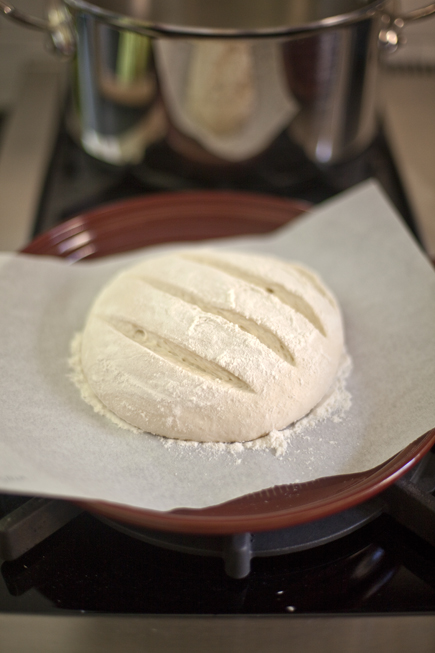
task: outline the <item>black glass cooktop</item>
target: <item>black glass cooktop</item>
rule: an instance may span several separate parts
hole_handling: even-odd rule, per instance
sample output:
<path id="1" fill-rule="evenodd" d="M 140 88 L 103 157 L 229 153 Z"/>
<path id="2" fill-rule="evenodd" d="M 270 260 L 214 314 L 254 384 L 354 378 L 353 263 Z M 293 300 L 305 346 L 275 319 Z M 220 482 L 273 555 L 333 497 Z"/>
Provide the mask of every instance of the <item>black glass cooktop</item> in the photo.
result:
<path id="1" fill-rule="evenodd" d="M 145 163 L 127 168 L 119 168 L 96 160 L 87 154 L 71 138 L 65 129 L 61 129 L 43 193 L 35 226 L 34 236 L 75 215 L 99 205 L 126 198 L 163 191 L 167 192 L 197 189 L 226 189 L 247 191 L 304 200 L 317 204 L 369 178 L 374 178 L 379 182 L 413 233 L 417 235 L 413 218 L 386 141 L 381 131 L 371 146 L 357 158 L 335 166 L 319 167 L 307 159 L 299 148 L 289 140 L 285 132 L 279 136 L 266 153 L 241 169 L 217 170 L 198 167 L 171 150 L 165 142 L 158 143 L 149 148 Z"/>
<path id="2" fill-rule="evenodd" d="M 221 559 L 180 553 L 153 546 L 127 536 L 102 523 L 91 515 L 83 513 L 58 532 L 15 561 L 2 562 L 0 583 L 0 611 L 53 613 L 62 611 L 157 614 L 285 614 L 340 613 L 434 612 L 435 608 L 435 558 L 431 546 L 385 515 L 354 533 L 317 549 L 267 558 L 253 559 L 250 576 L 238 580 L 227 577 Z"/>
<path id="3" fill-rule="evenodd" d="M 119 524 L 106 523 L 86 512 L 77 511 L 65 525 L 18 557 L 10 554 L 1 536 L 0 549 L 8 559 L 2 563 L 0 578 L 0 612 L 82 613 L 199 615 L 216 614 L 220 615 L 334 614 L 434 613 L 435 608 L 435 451 L 430 451 L 419 464 L 393 486 L 366 503 L 346 511 L 361 527 L 356 528 L 340 513 L 306 526 L 308 537 L 301 548 L 295 547 L 294 529 L 283 529 L 281 541 L 293 542 L 294 551 L 275 555 L 253 556 L 249 572 L 245 577 L 235 578 L 228 574 L 221 555 L 214 556 L 180 552 L 179 541 L 166 534 L 165 546 L 157 546 L 119 531 Z M 0 536 L 7 530 L 15 511 L 28 504 L 29 498 L 0 495 Z M 225 537 L 206 538 L 215 547 L 225 547 Z M 324 522 L 337 529 L 333 538 L 325 538 Z M 194 537 L 188 543 L 204 549 L 204 536 Z M 32 538 L 34 527 L 29 523 L 24 536 Z M 271 542 L 276 550 L 277 532 L 273 532 Z M 56 502 L 62 506 L 71 506 L 65 502 Z"/>

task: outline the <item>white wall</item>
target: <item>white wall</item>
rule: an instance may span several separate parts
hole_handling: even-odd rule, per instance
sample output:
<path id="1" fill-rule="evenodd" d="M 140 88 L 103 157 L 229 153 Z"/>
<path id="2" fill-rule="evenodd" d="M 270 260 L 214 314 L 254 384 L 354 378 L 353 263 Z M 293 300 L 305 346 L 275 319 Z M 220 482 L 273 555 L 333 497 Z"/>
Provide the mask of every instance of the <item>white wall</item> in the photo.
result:
<path id="1" fill-rule="evenodd" d="M 14 102 L 20 83 L 20 70 L 29 61 L 53 59 L 53 55 L 48 53 L 46 47 L 46 37 L 38 31 L 18 26 L 11 21 L 0 15 L 0 112 L 8 109 Z M 40 17 L 45 16 L 45 0 L 8 0 L 12 5 L 21 10 Z"/>
<path id="2" fill-rule="evenodd" d="M 396 52 L 391 59 L 392 64 L 406 63 L 413 64 L 427 64 L 433 67 L 435 66 L 435 15 L 409 24 L 402 30 L 407 39 L 407 43 Z M 411 11 L 428 5 L 434 0 L 402 0 L 402 6 L 405 11 Z"/>

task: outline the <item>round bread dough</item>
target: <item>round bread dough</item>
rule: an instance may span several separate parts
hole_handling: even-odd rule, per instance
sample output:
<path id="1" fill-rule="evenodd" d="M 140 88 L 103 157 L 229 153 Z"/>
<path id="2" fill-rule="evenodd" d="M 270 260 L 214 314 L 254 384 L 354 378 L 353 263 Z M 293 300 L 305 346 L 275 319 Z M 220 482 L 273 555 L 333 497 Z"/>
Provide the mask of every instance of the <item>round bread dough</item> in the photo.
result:
<path id="1" fill-rule="evenodd" d="M 336 300 L 316 274 L 301 265 L 265 256 L 216 250 L 192 249 L 148 259 L 122 272 L 105 287 L 95 301 L 82 334 L 81 361 L 83 372 L 92 390 L 102 403 L 119 418 L 144 431 L 172 438 L 211 442 L 239 442 L 251 440 L 283 428 L 307 414 L 326 394 L 338 370 L 344 346 L 341 314 Z"/>

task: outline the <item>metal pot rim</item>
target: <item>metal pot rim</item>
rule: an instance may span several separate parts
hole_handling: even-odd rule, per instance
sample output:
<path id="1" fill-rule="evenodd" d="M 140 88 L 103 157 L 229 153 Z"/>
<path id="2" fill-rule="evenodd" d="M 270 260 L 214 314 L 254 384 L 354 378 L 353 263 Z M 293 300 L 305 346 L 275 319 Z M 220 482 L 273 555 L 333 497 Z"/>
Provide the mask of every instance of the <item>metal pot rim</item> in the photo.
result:
<path id="1" fill-rule="evenodd" d="M 386 5 L 388 0 L 376 0 L 360 8 L 344 14 L 340 14 L 307 23 L 296 25 L 269 27 L 257 29 L 207 28 L 192 26 L 183 26 L 166 23 L 144 20 L 124 15 L 105 9 L 85 0 L 64 0 L 65 4 L 70 8 L 91 14 L 104 22 L 120 29 L 131 30 L 153 36 L 204 38 L 263 38 L 294 36 L 354 23 L 365 19 L 369 19 L 376 14 Z"/>

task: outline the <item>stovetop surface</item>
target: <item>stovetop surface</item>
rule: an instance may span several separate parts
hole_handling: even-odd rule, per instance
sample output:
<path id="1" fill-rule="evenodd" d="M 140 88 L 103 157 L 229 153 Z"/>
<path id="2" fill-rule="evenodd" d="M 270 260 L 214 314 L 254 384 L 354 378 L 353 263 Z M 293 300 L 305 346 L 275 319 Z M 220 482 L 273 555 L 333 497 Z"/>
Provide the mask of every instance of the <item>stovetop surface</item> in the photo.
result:
<path id="1" fill-rule="evenodd" d="M 87 154 L 71 138 L 65 128 L 61 128 L 38 211 L 34 232 L 35 236 L 76 215 L 100 205 L 119 200 L 151 193 L 205 189 L 246 191 L 305 200 L 315 205 L 369 178 L 375 178 L 383 188 L 416 238 L 418 238 L 415 222 L 386 141 L 381 130 L 371 146 L 357 158 L 337 165 L 322 168 L 307 160 L 302 151 L 290 141 L 285 133 L 281 134 L 266 153 L 243 168 L 212 170 L 194 165 L 174 152 L 163 142 L 151 146 L 143 163 L 127 168 L 119 168 L 96 160 Z"/>
<path id="2" fill-rule="evenodd" d="M 352 534 L 332 543 L 307 551 L 253 560 L 249 577 L 237 580 L 225 575 L 222 559 L 180 553 L 157 547 L 123 535 L 87 513 L 82 513 L 69 524 L 17 560 L 4 562 L 1 567 L 0 590 L 0 611 L 58 613 L 66 611 L 131 614 L 237 614 L 241 615 L 260 614 L 271 615 L 292 613 L 303 614 L 431 613 L 435 611 L 435 561 L 432 547 L 385 515 Z"/>
<path id="3" fill-rule="evenodd" d="M 435 611 L 435 560 L 433 546 L 384 513 L 355 532 L 310 550 L 253 559 L 250 575 L 237 580 L 225 574 L 222 559 L 181 553 L 152 545 L 127 536 L 85 512 L 16 560 L 2 562 L 0 578 L 0 612 L 149 614 L 242 615 L 316 614 L 431 613 Z M 36 235 L 77 214 L 104 203 L 153 192 L 207 188 L 246 190 L 307 200 L 316 204 L 370 177 L 377 178 L 415 236 L 415 225 L 386 142 L 381 133 L 372 146 L 356 160 L 333 168 L 318 169 L 281 135 L 265 157 L 253 163 L 248 171 L 235 175 L 234 171 L 208 175 L 170 152 L 163 143 L 151 149 L 144 164 L 128 169 L 120 169 L 95 161 L 76 145 L 62 127 L 60 132 L 35 225 Z M 11 497 L 0 497 L 0 520 L 10 509 Z"/>

